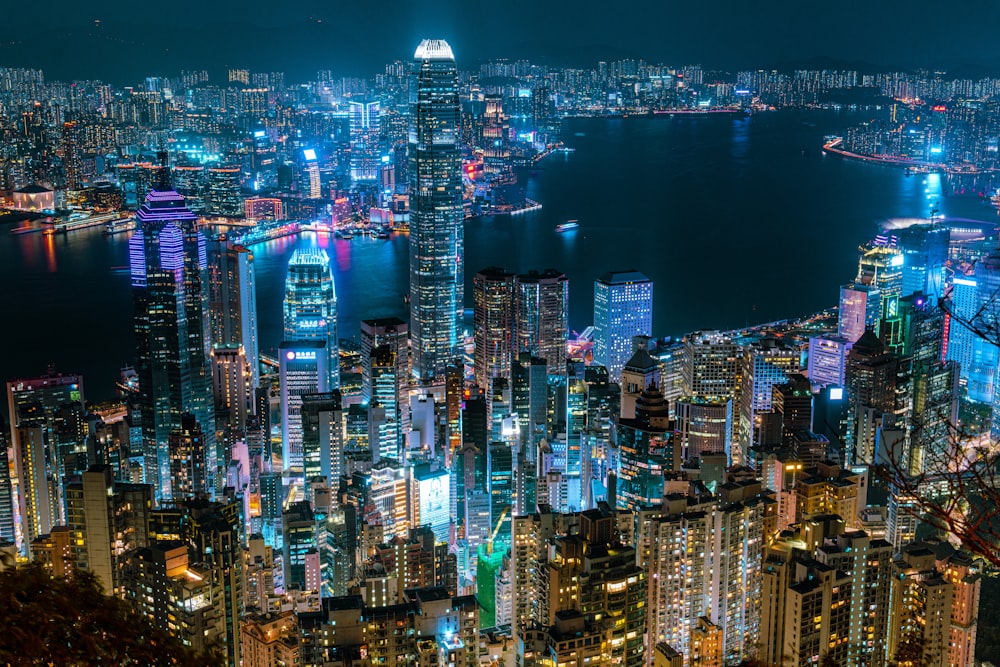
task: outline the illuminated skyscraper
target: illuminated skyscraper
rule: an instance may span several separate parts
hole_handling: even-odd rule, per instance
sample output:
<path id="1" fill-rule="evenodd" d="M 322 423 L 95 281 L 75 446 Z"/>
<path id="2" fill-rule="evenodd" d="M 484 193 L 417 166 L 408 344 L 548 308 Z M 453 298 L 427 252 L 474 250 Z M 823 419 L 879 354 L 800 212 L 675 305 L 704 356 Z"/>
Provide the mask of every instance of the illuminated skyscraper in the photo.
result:
<path id="1" fill-rule="evenodd" d="M 224 241 L 214 241 L 208 245 L 209 271 L 209 301 L 212 341 L 213 345 L 243 346 L 250 369 L 252 389 L 259 387 L 259 353 L 255 271 L 253 253 L 243 246 L 230 244 Z"/>
<path id="2" fill-rule="evenodd" d="M 651 280 L 636 270 L 607 273 L 594 282 L 594 362 L 607 367 L 610 379 L 618 381 L 622 369 L 633 353 L 632 338 L 638 335 L 648 335 L 652 334 L 653 284 Z"/>
<path id="3" fill-rule="evenodd" d="M 140 399 L 138 407 L 141 420 L 146 481 L 154 485 L 157 499 L 171 496 L 169 441 L 170 434 L 181 426 L 181 416 L 186 413 L 193 415 L 203 432 L 209 479 L 214 479 L 219 453 L 215 450 L 214 405 L 211 375 L 207 256 L 205 238 L 195 228 L 196 216 L 186 208 L 183 197 L 162 185 L 149 193 L 136 215 L 138 227 L 129 242 L 136 340 L 136 370 L 139 380 Z"/>
<path id="4" fill-rule="evenodd" d="M 514 311 L 515 275 L 495 266 L 479 271 L 473 279 L 475 349 L 474 360 L 476 382 L 481 387 L 490 387 L 495 376 L 510 379 L 511 375 Z"/>
<path id="5" fill-rule="evenodd" d="M 207 170 L 207 189 L 205 195 L 206 214 L 227 217 L 241 217 L 244 213 L 244 200 L 242 195 L 240 182 L 241 172 L 238 167 L 218 167 Z"/>
<path id="6" fill-rule="evenodd" d="M 880 291 L 875 287 L 868 285 L 849 284 L 841 287 L 838 320 L 838 336 L 845 339 L 851 343 L 856 342 L 864 333 L 866 327 L 876 327 L 880 315 L 881 299 Z"/>
<path id="7" fill-rule="evenodd" d="M 460 354 L 462 319 L 464 304 L 464 236 L 459 122 L 460 118 L 457 71 L 451 47 L 443 40 L 423 40 L 414 54 L 414 79 L 410 86 L 411 110 L 409 133 L 410 235 L 410 323 L 413 346 L 413 373 L 416 378 L 426 382 L 442 375 L 449 361 Z"/>
<path id="8" fill-rule="evenodd" d="M 285 286 L 284 311 L 284 336 L 286 341 L 325 341 L 329 362 L 325 365 L 328 373 L 328 385 L 331 389 L 340 387 L 340 371 L 337 320 L 337 302 L 335 285 L 328 256 L 325 250 L 318 248 L 300 248 L 294 252 L 289 262 Z"/>
<path id="9" fill-rule="evenodd" d="M 378 159 L 380 103 L 376 101 L 360 101 L 350 100 L 348 103 L 351 156 L 350 161 L 351 179 L 357 181 L 375 181 L 379 175 L 379 166 Z"/>
<path id="10" fill-rule="evenodd" d="M 303 454 L 303 432 L 302 409 L 304 395 L 328 392 L 328 368 L 329 358 L 326 352 L 326 342 L 322 340 L 306 340 L 294 342 L 290 341 L 283 342 L 279 347 L 279 375 L 281 402 L 283 454 L 282 458 L 283 470 L 295 469 L 302 470 L 304 465 Z"/>
<path id="11" fill-rule="evenodd" d="M 517 276 L 514 353 L 528 352 L 533 356 L 546 359 L 549 373 L 555 375 L 565 375 L 568 337 L 568 281 L 564 273 L 551 269 L 540 272 L 532 272 Z"/>

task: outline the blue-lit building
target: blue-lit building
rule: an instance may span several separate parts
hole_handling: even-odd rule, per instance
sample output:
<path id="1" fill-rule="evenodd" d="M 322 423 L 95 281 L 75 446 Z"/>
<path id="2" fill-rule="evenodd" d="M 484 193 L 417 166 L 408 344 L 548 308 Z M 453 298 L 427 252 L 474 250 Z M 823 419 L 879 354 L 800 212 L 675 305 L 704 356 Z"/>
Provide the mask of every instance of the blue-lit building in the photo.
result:
<path id="1" fill-rule="evenodd" d="M 338 338 L 336 289 L 328 255 L 325 250 L 318 248 L 300 248 L 294 252 L 289 262 L 285 286 L 285 294 L 283 306 L 284 316 L 284 340 L 289 341 L 323 341 L 329 361 L 326 365 L 328 374 L 327 386 L 332 389 L 340 389 L 340 371 Z"/>
<path id="2" fill-rule="evenodd" d="M 443 40 L 423 40 L 415 51 L 413 77 L 410 88 L 409 162 L 408 171 L 410 190 L 410 324 L 414 376 L 422 382 L 442 376 L 448 363 L 460 354 L 462 321 L 464 306 L 464 245 L 459 91 L 456 65 L 451 47 Z"/>
<path id="3" fill-rule="evenodd" d="M 967 386 L 969 399 L 977 401 L 986 401 L 991 392 L 992 378 L 995 371 L 996 361 L 990 366 L 989 355 L 983 360 L 983 352 L 991 352 L 982 339 L 973 332 L 969 323 L 975 316 L 979 306 L 977 281 L 974 276 L 954 277 L 952 284 L 950 311 L 952 315 L 948 328 L 947 341 L 947 359 L 959 363 L 961 382 Z"/>
<path id="4" fill-rule="evenodd" d="M 671 430 L 668 406 L 658 387 L 653 384 L 645 388 L 636 402 L 635 418 L 619 418 L 617 426 L 617 440 L 619 452 L 619 463 L 615 504 L 622 509 L 636 510 L 662 504 L 664 493 L 664 473 L 681 470 L 681 452 Z"/>
<path id="5" fill-rule="evenodd" d="M 305 395 L 329 392 L 328 377 L 328 358 L 325 341 L 284 341 L 279 346 L 279 376 L 281 408 L 283 454 L 282 458 L 283 470 L 304 471 L 303 433 L 303 399 Z"/>
<path id="6" fill-rule="evenodd" d="M 647 276 L 635 270 L 607 273 L 594 282 L 594 362 L 607 368 L 611 380 L 617 382 L 624 366 L 633 354 L 632 343 L 633 337 L 652 333 L 653 283 Z"/>
<path id="7" fill-rule="evenodd" d="M 931 224 L 923 224 L 912 226 L 898 231 L 899 246 L 903 254 L 902 290 L 901 297 L 920 292 L 936 301 L 943 297 L 946 278 L 945 265 L 948 259 L 948 252 L 950 240 L 950 229 L 944 226 Z"/>
<path id="8" fill-rule="evenodd" d="M 190 412 L 204 432 L 204 444 L 208 477 L 213 479 L 219 464 L 219 454 L 216 450 L 210 351 L 211 341 L 209 324 L 207 257 L 205 237 L 195 229 L 196 216 L 186 208 L 183 196 L 163 186 L 150 192 L 136 214 L 137 228 L 129 242 L 131 280 L 134 302 L 134 320 L 136 340 L 136 370 L 139 382 L 138 412 L 141 421 L 146 482 L 154 484 L 157 499 L 169 498 L 171 494 L 169 440 L 171 432 L 182 427 L 181 416 Z"/>

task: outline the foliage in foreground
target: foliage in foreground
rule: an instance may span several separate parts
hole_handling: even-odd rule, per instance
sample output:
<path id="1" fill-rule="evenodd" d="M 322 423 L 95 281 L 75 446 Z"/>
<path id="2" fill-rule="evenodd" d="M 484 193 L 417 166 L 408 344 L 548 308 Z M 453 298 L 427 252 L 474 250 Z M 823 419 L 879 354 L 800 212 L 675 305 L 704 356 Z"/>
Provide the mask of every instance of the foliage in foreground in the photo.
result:
<path id="1" fill-rule="evenodd" d="M 220 664 L 215 656 L 198 654 L 136 613 L 124 601 L 103 595 L 93 575 L 81 572 L 66 578 L 52 578 L 40 563 L 0 569 L 0 665 L 58 665 L 73 666 L 96 665 L 156 665 L 184 667 L 202 667 Z"/>

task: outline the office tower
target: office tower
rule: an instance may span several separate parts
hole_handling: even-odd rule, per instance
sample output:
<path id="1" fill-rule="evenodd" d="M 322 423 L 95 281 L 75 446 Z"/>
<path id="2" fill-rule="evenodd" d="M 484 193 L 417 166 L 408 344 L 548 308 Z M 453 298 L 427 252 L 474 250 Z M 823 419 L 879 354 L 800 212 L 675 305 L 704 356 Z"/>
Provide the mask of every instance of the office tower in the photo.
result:
<path id="1" fill-rule="evenodd" d="M 696 499 L 674 493 L 664 499 L 662 509 L 640 513 L 637 541 L 640 565 L 648 567 L 647 630 L 649 644 L 664 643 L 689 656 L 693 630 L 702 616 L 719 628 L 725 664 L 735 664 L 755 652 L 760 626 L 761 558 L 767 503 L 760 495 L 761 487 L 756 481 L 723 485 L 718 495 Z"/>
<path id="2" fill-rule="evenodd" d="M 107 465 L 95 465 L 81 475 L 81 481 L 70 484 L 67 490 L 67 523 L 73 538 L 76 568 L 93 574 L 107 595 L 121 594 L 121 575 L 125 557 L 134 549 L 149 546 L 149 514 L 152 504 L 152 485 L 132 484 L 113 480 L 112 468 Z"/>
<path id="3" fill-rule="evenodd" d="M 380 136 L 379 127 L 380 103 L 376 101 L 362 101 L 348 100 L 348 107 L 351 156 L 350 157 L 350 169 L 351 179 L 355 181 L 373 181 L 377 179 L 379 174 L 378 152 Z"/>
<path id="4" fill-rule="evenodd" d="M 9 457 L 8 438 L 4 428 L 4 420 L 0 417 L 0 542 L 15 543 L 14 508 L 13 491 L 10 474 L 11 462 Z"/>
<path id="5" fill-rule="evenodd" d="M 515 274 L 496 267 L 490 267 L 477 272 L 473 281 L 475 351 L 474 355 L 475 379 L 479 386 L 490 387 L 495 377 L 510 379 L 513 346 Z"/>
<path id="6" fill-rule="evenodd" d="M 679 440 L 678 444 L 684 461 L 710 453 L 725 453 L 728 461 L 731 451 L 731 440 L 733 413 L 731 399 L 720 397 L 681 397 L 675 405 L 674 412 L 676 416 L 675 427 L 675 437 Z"/>
<path id="7" fill-rule="evenodd" d="M 307 484 L 321 476 L 334 489 L 338 488 L 341 477 L 345 475 L 344 436 L 344 424 L 340 391 L 335 390 L 326 393 L 306 394 L 302 395 L 301 417 L 302 425 L 303 476 Z"/>
<path id="8" fill-rule="evenodd" d="M 837 336 L 852 343 L 858 340 L 863 334 L 866 328 L 876 328 L 881 312 L 882 299 L 880 290 L 874 286 L 855 283 L 841 286 L 840 293 Z"/>
<path id="9" fill-rule="evenodd" d="M 680 470 L 682 462 L 680 448 L 671 431 L 667 405 L 657 386 L 653 384 L 646 388 L 636 402 L 634 418 L 619 418 L 617 425 L 617 439 L 619 451 L 619 466 L 616 502 L 618 507 L 635 511 L 642 507 L 655 506 L 662 503 L 664 474 Z"/>
<path id="10" fill-rule="evenodd" d="M 369 476 L 368 489 L 368 501 L 365 506 L 365 520 L 368 524 L 382 527 L 385 541 L 397 536 L 406 536 L 410 528 L 408 517 L 409 491 L 409 480 L 406 468 L 392 461 L 383 461 L 372 466 Z"/>
<path id="11" fill-rule="evenodd" d="M 410 323 L 413 346 L 413 374 L 419 380 L 428 381 L 443 375 L 447 364 L 460 354 L 464 296 L 464 243 L 459 105 L 457 71 L 451 47 L 443 40 L 423 40 L 414 53 L 413 79 L 410 85 L 410 116 L 408 164 L 411 217 L 410 224 Z"/>
<path id="12" fill-rule="evenodd" d="M 30 554 L 30 545 L 37 537 L 49 533 L 54 525 L 61 523 L 58 505 L 57 481 L 50 470 L 47 461 L 44 431 L 42 426 L 18 426 L 14 433 L 14 450 L 15 474 L 18 481 L 18 491 L 19 513 L 22 523 L 22 548 Z"/>
<path id="13" fill-rule="evenodd" d="M 170 460 L 168 442 L 170 433 L 181 426 L 181 414 L 192 413 L 203 430 L 206 450 L 210 453 L 210 465 L 217 464 L 211 372 L 206 239 L 195 229 L 196 217 L 185 206 L 183 197 L 161 185 L 149 193 L 136 215 L 137 229 L 129 242 L 136 342 L 136 371 L 139 382 L 138 414 L 142 429 L 142 451 L 145 458 L 145 482 L 154 484 L 157 499 L 170 497 Z"/>
<path id="14" fill-rule="evenodd" d="M 202 214 L 206 211 L 205 192 L 207 184 L 207 169 L 203 166 L 183 166 L 175 165 L 171 171 L 174 190 L 184 197 L 185 205 L 194 213 Z"/>
<path id="15" fill-rule="evenodd" d="M 450 487 L 451 477 L 447 470 L 431 470 L 429 463 L 412 466 L 411 491 L 413 495 L 411 502 L 413 510 L 409 523 L 413 526 L 429 527 L 433 533 L 433 540 L 438 543 L 449 543 L 452 520 L 450 505 L 451 494 Z"/>
<path id="16" fill-rule="evenodd" d="M 969 666 L 975 664 L 974 651 L 982 571 L 981 563 L 974 561 L 967 552 L 956 551 L 950 544 L 937 542 L 916 542 L 903 547 L 894 560 L 894 582 L 890 607 L 893 611 L 887 641 L 888 658 L 902 664 L 918 664 L 939 667 L 955 665 Z"/>
<path id="17" fill-rule="evenodd" d="M 855 286 L 870 286 L 879 290 L 880 299 L 879 314 L 880 319 L 888 314 L 890 301 L 902 296 L 904 256 L 898 245 L 898 237 L 881 235 L 866 244 L 859 247 L 859 263 L 858 272 L 854 282 Z"/>
<path id="18" fill-rule="evenodd" d="M 320 591 L 322 585 L 319 529 L 312 507 L 308 501 L 300 501 L 293 504 L 283 512 L 284 576 L 286 589 L 295 588 L 304 591 Z"/>
<path id="19" fill-rule="evenodd" d="M 371 349 L 367 365 L 371 378 L 371 394 L 368 407 L 369 413 L 369 445 L 372 451 L 373 462 L 386 458 L 400 462 L 404 461 L 404 433 L 400 419 L 402 408 L 401 404 L 409 394 L 400 395 L 399 390 L 400 383 L 397 351 L 389 345 L 382 345 Z"/>
<path id="20" fill-rule="evenodd" d="M 903 256 L 901 291 L 903 297 L 919 292 L 925 294 L 936 304 L 944 295 L 946 279 L 946 268 L 951 233 L 948 227 L 937 224 L 917 224 L 897 231 L 900 249 Z"/>
<path id="21" fill-rule="evenodd" d="M 514 363 L 512 370 L 511 397 L 513 411 L 518 414 L 520 424 L 530 449 L 548 436 L 548 374 L 546 360 L 531 356 L 527 353 L 522 353 Z"/>
<path id="22" fill-rule="evenodd" d="M 302 171 L 302 182 L 300 186 L 300 190 L 304 197 L 311 199 L 318 199 L 322 197 L 320 174 L 316 151 L 313 149 L 304 149 L 302 152 L 303 156 Z"/>
<path id="23" fill-rule="evenodd" d="M 241 171 L 239 167 L 215 167 L 207 169 L 207 185 L 205 193 L 205 213 L 212 216 L 231 217 L 235 218 L 242 217 L 244 212 L 244 201 L 241 191 Z"/>
<path id="24" fill-rule="evenodd" d="M 211 336 L 213 345 L 242 345 L 250 368 L 252 390 L 259 386 L 260 369 L 255 270 L 253 253 L 244 247 L 224 241 L 213 241 L 208 244 L 209 296 L 209 309 L 211 325 Z"/>
<path id="25" fill-rule="evenodd" d="M 237 440 L 246 439 L 248 422 L 255 408 L 253 399 L 252 372 L 244 348 L 240 345 L 224 344 L 214 346 L 211 353 L 213 377 L 213 389 L 216 415 L 221 431 L 229 429 L 225 441 L 229 446 Z"/>
<path id="26" fill-rule="evenodd" d="M 403 400 L 407 395 L 411 375 L 407 324 L 397 317 L 370 319 L 361 321 L 362 398 L 364 402 L 370 401 L 373 395 L 371 366 L 370 366 L 372 350 L 386 344 L 394 351 L 397 367 L 396 375 L 398 380 L 398 397 L 401 413 L 400 423 L 408 424 L 409 416 L 408 401 Z"/>
<path id="27" fill-rule="evenodd" d="M 728 336 L 718 331 L 693 332 L 684 339 L 684 394 L 697 397 L 725 397 L 737 400 L 736 394 L 741 366 L 739 346 Z"/>
<path id="28" fill-rule="evenodd" d="M 566 372 L 565 359 L 567 355 L 568 331 L 568 281 L 564 273 L 551 269 L 547 269 L 539 273 L 535 271 L 518 275 L 516 280 L 515 313 L 513 349 L 514 355 L 524 352 L 546 360 L 550 374 L 563 376 Z"/>
<path id="29" fill-rule="evenodd" d="M 952 280 L 951 298 L 947 306 L 949 313 L 946 356 L 948 360 L 958 362 L 962 384 L 967 387 L 969 399 L 977 401 L 986 401 L 987 383 L 981 380 L 976 383 L 975 378 L 985 378 L 987 367 L 995 373 L 996 355 L 982 354 L 987 351 L 986 343 L 973 332 L 971 324 L 979 308 L 977 283 L 974 276 L 955 276 Z M 975 367 L 977 351 L 979 354 L 979 365 Z M 988 367 L 991 356 L 994 361 L 993 367 Z"/>
<path id="30" fill-rule="evenodd" d="M 849 354 L 845 377 L 848 411 L 845 439 L 847 461 L 851 463 L 871 463 L 875 452 L 876 430 L 883 425 L 883 416 L 893 412 L 896 407 L 896 388 L 897 360 L 887 349 L 870 328 L 854 345 Z"/>
<path id="31" fill-rule="evenodd" d="M 204 432 L 193 415 L 184 413 L 181 418 L 181 425 L 172 431 L 168 439 L 168 446 L 170 459 L 171 487 L 172 498 L 179 499 L 205 493 L 214 486 L 208 464 L 208 453 L 205 448 Z"/>
<path id="32" fill-rule="evenodd" d="M 493 553 L 505 553 L 511 543 L 511 524 L 516 498 L 514 483 L 515 450 L 506 442 L 491 442 L 488 448 L 488 465 L 491 523 L 491 541 Z"/>
<path id="33" fill-rule="evenodd" d="M 807 366 L 808 377 L 812 383 L 821 387 L 828 386 L 843 387 L 847 355 L 854 342 L 831 333 L 810 337 L 809 344 Z"/>
<path id="34" fill-rule="evenodd" d="M 772 409 L 773 385 L 784 383 L 790 374 L 798 372 L 800 365 L 800 353 L 798 349 L 791 347 L 776 339 L 765 338 L 745 347 L 743 354 L 743 368 L 741 374 L 739 445 L 733 455 L 733 462 L 738 465 L 747 465 L 752 458 L 750 450 L 762 444 L 762 416 Z"/>
<path id="35" fill-rule="evenodd" d="M 49 479 L 46 506 L 50 503 L 54 513 L 51 518 L 57 523 L 63 522 L 65 505 L 63 495 L 65 477 L 87 468 L 85 435 L 82 431 L 84 410 L 83 380 L 81 376 L 69 374 L 56 374 L 51 367 L 45 376 L 28 379 L 15 379 L 7 382 L 7 403 L 9 412 L 10 442 L 15 468 L 22 464 L 32 469 L 28 461 L 19 462 L 22 453 L 31 460 L 43 461 L 45 468 L 36 472 L 36 480 Z M 23 449 L 21 443 L 22 434 L 36 428 L 38 432 L 30 431 L 33 442 Z M 21 496 L 23 483 L 17 473 L 19 505 L 23 510 L 25 500 Z M 34 493 L 43 492 L 38 488 Z"/>
<path id="36" fill-rule="evenodd" d="M 325 340 L 303 340 L 296 342 L 283 341 L 279 346 L 279 372 L 281 399 L 282 431 L 283 452 L 282 456 L 284 472 L 290 469 L 301 470 L 303 466 L 302 397 L 307 394 L 323 393 L 329 391 L 329 357 L 327 353 Z"/>
<path id="37" fill-rule="evenodd" d="M 647 336 L 652 334 L 653 282 L 640 272 L 634 270 L 606 273 L 594 282 L 594 362 L 607 367 L 610 379 L 617 383 L 622 368 L 632 354 L 632 340 L 634 336 Z"/>
<path id="38" fill-rule="evenodd" d="M 293 253 L 288 266 L 283 307 L 284 319 L 284 335 L 286 341 L 325 341 L 327 360 L 325 366 L 328 388 L 340 389 L 340 362 L 337 317 L 337 300 L 334 280 L 327 252 L 320 248 L 300 248 Z"/>
<path id="39" fill-rule="evenodd" d="M 794 373 L 789 375 L 787 383 L 772 385 L 772 408 L 774 415 L 774 433 L 769 433 L 768 444 L 790 443 L 795 435 L 802 431 L 809 431 L 812 427 L 812 400 L 811 383 L 803 374 Z"/>

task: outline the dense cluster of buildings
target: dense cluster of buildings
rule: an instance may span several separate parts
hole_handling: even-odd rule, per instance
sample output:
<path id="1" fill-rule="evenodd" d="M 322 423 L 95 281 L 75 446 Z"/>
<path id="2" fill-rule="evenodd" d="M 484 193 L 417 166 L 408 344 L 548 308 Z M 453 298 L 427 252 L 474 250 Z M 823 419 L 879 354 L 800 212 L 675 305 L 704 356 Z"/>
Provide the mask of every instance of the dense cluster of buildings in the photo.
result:
<path id="1" fill-rule="evenodd" d="M 460 75 L 447 42 L 425 39 L 410 66 L 392 65 L 379 80 L 385 104 L 367 100 L 364 82 L 323 76 L 315 85 L 287 88 L 281 75 L 232 71 L 229 87 L 210 87 L 201 73 L 150 81 L 127 96 L 95 83 L 60 91 L 33 72 L 3 70 L 0 89 L 7 96 L 43 91 L 52 104 L 23 115 L 23 140 L 5 146 L 4 171 L 57 168 L 87 184 L 106 167 L 135 171 L 136 228 L 128 244 L 135 315 L 135 367 L 123 375 L 121 404 L 89 411 L 81 376 L 55 374 L 6 381 L 10 424 L 0 462 L 0 541 L 19 557 L 43 560 L 55 575 L 83 569 L 158 625 L 196 648 L 217 648 L 231 666 L 382 664 L 544 667 L 592 665 L 718 667 L 755 659 L 767 665 L 972 665 L 983 563 L 922 522 L 914 498 L 873 472 L 881 464 L 913 477 L 938 470 L 963 399 L 1000 407 L 998 346 L 972 331 L 993 321 L 1000 266 L 998 242 L 932 223 L 915 225 L 861 245 L 857 273 L 841 289 L 837 315 L 734 332 L 699 331 L 677 340 L 652 339 L 653 282 L 626 266 L 594 282 L 593 326 L 584 341 L 568 339 L 569 276 L 544 266 L 523 275 L 493 266 L 478 271 L 466 296 L 463 233 L 471 136 L 496 137 L 480 155 L 484 171 L 505 179 L 521 134 L 506 130 L 508 95 L 481 82 L 537 80 L 522 108 L 541 136 L 573 71 L 546 72 L 524 63 L 492 63 L 474 80 Z M 390 208 L 404 200 L 410 233 L 409 317 L 361 321 L 360 352 L 340 348 L 336 290 L 326 251 L 301 247 L 290 258 L 285 281 L 283 336 L 277 358 L 260 356 L 253 252 L 230 239 L 205 237 L 193 206 L 223 207 L 246 174 L 310 201 L 352 180 L 351 197 Z M 96 111 L 133 118 L 136 144 L 161 127 L 187 131 L 153 164 L 86 166 L 83 150 L 66 145 L 56 164 L 35 163 L 17 151 L 45 138 L 45 114 Z M 253 133 L 227 158 L 239 161 L 190 190 L 181 157 L 222 151 L 209 129 Z M 337 116 L 312 105 L 352 97 L 342 154 L 288 140 L 292 126 L 337 135 Z M 653 68 L 629 61 L 590 71 L 597 83 L 648 77 Z M 702 85 L 699 69 L 661 71 L 661 79 Z M 464 305 L 473 306 L 472 359 L 465 360 Z M 82 148 L 100 122 L 75 127 Z M 1000 434 L 999 408 L 985 430 Z"/>

